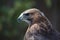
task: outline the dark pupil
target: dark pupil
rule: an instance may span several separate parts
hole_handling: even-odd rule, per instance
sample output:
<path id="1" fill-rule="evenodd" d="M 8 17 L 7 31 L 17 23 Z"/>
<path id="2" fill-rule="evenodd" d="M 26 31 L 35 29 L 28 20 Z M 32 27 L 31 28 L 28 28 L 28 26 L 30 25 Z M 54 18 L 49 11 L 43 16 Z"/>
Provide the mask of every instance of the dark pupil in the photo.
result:
<path id="1" fill-rule="evenodd" d="M 27 16 L 29 16 L 29 13 L 24 14 Z"/>

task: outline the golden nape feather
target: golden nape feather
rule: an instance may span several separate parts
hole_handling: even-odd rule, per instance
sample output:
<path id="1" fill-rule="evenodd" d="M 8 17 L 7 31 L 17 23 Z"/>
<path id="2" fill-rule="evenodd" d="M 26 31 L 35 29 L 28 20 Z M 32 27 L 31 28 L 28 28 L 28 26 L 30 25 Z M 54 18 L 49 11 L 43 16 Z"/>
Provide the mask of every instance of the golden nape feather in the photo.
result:
<path id="1" fill-rule="evenodd" d="M 19 23 L 21 20 L 26 22 L 27 24 L 28 22 L 28 26 L 29 25 L 25 35 L 24 38 L 24 40 L 60 40 L 60 33 L 59 33 L 54 29 L 52 28 L 52 24 L 50 22 L 44 14 L 44 13 L 39 10 L 40 9 L 33 8 L 31 9 L 25 10 L 25 11 L 21 13 L 22 14 L 18 17 L 17 21 L 18 20 Z"/>

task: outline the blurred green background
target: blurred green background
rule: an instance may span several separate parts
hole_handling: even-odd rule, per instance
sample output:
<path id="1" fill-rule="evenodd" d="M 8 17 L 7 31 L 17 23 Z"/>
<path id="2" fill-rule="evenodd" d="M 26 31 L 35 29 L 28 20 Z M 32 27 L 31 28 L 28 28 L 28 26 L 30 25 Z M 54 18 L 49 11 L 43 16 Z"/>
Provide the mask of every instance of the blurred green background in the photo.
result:
<path id="1" fill-rule="evenodd" d="M 0 0 L 0 40 L 22 40 L 26 31 L 26 30 L 28 26 L 25 22 L 21 22 L 19 23 L 17 22 L 17 18 L 20 14 L 22 12 L 27 9 L 31 8 L 35 8 L 40 9 L 43 13 L 44 11 L 44 13 L 48 18 L 51 22 L 54 28 L 58 30 L 59 32 L 60 30 L 60 0 Z"/>

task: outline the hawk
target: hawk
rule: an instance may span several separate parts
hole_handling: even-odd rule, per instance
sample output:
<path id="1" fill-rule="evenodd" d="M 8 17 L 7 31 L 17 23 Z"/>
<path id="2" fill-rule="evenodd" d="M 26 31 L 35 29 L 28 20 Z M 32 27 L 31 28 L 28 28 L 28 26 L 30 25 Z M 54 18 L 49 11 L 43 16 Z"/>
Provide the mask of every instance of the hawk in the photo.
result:
<path id="1" fill-rule="evenodd" d="M 23 21 L 24 21 L 29 25 L 25 35 L 24 38 L 24 40 L 60 40 L 60 33 L 58 32 L 53 28 L 52 29 L 52 25 L 48 19 L 44 14 L 44 13 L 40 11 L 40 10 L 35 8 L 31 8 L 31 9 L 26 10 L 23 12 L 21 14 L 17 19 L 18 22 Z"/>

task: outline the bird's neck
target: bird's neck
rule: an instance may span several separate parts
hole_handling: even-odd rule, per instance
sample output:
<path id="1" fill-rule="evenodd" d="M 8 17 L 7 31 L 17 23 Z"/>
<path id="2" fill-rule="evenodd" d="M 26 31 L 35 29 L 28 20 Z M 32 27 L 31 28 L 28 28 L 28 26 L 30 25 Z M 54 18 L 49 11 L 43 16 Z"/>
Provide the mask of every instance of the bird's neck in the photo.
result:
<path id="1" fill-rule="evenodd" d="M 53 29 L 51 28 L 51 24 L 48 21 L 43 21 L 43 22 L 41 21 L 41 22 L 35 22 L 29 25 L 29 30 L 31 28 L 34 28 L 30 30 L 36 29 L 34 31 L 36 31 L 36 33 L 45 35 L 45 34 L 51 34 L 52 31 Z M 32 27 L 33 25 L 37 24 L 37 27 L 35 26 L 35 27 Z M 36 27 L 36 28 L 35 28 Z"/>

